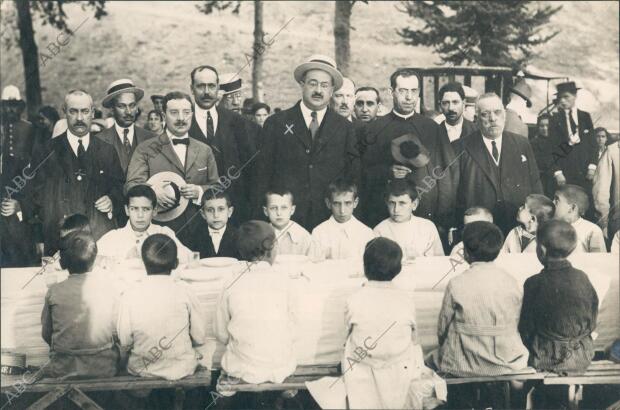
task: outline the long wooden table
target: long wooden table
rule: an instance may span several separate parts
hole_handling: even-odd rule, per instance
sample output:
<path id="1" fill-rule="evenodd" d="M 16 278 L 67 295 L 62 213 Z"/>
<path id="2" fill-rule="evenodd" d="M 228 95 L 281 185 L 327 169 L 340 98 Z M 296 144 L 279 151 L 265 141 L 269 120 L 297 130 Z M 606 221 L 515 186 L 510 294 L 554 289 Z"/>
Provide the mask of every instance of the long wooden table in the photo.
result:
<path id="1" fill-rule="evenodd" d="M 362 286 L 365 280 L 361 275 L 361 263 L 357 261 L 328 261 L 317 264 L 278 265 L 284 280 L 291 281 L 297 304 L 296 346 L 298 365 L 318 365 L 340 363 L 346 336 L 344 308 L 346 298 Z M 48 282 L 66 279 L 66 271 L 57 272 L 50 266 L 22 289 L 23 285 L 37 272 L 37 268 L 3 269 L 0 276 L 1 301 L 2 349 L 26 353 L 28 365 L 39 366 L 47 361 L 48 347 L 41 337 L 40 315 Z M 416 306 L 418 339 L 426 353 L 437 346 L 436 332 L 437 319 L 444 291 L 449 279 L 463 272 L 467 267 L 466 263 L 445 257 L 420 258 L 405 266 L 395 281 L 399 286 L 411 290 Z M 620 336 L 619 268 L 617 255 L 603 254 L 578 254 L 571 257 L 574 266 L 585 271 L 596 288 L 600 302 L 595 344 L 598 350 L 603 350 Z M 201 268 L 181 269 L 175 272 L 175 276 L 187 281 L 198 295 L 209 332 L 207 343 L 199 349 L 203 356 L 202 365 L 210 369 L 218 368 L 225 347 L 215 340 L 212 330 L 213 312 L 224 283 L 244 268 Z M 531 255 L 501 255 L 496 262 L 522 283 L 542 268 L 536 259 Z M 128 284 L 145 276 L 138 260 L 127 264 L 114 267 L 107 272 L 111 279 Z M 290 277 L 291 271 L 304 272 L 301 276 Z"/>

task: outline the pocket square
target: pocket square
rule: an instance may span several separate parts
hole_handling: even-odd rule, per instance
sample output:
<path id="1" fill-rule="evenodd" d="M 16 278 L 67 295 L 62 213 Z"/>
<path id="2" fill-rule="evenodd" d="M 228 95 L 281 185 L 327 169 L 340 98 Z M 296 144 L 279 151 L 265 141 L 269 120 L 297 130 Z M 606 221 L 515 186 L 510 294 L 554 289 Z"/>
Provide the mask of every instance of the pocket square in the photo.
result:
<path id="1" fill-rule="evenodd" d="M 527 162 L 527 160 L 526 156 L 522 154 L 521 157 L 521 162 Z"/>
<path id="2" fill-rule="evenodd" d="M 102 174 L 105 172 L 102 170 L 101 169 L 99 173 Z"/>
<path id="3" fill-rule="evenodd" d="M 205 168 L 198 168 L 198 171 L 202 171 L 207 170 L 207 167 L 203 167 Z"/>

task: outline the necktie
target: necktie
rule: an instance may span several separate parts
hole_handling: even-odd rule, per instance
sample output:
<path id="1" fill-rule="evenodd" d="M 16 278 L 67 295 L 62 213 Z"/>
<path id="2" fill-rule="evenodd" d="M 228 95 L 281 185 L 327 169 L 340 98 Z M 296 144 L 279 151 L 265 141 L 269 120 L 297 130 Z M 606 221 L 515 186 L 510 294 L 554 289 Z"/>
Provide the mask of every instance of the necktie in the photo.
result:
<path id="1" fill-rule="evenodd" d="M 574 120 L 573 116 L 572 116 L 570 111 L 565 111 L 565 113 L 568 118 L 571 130 L 571 134 L 575 134 L 577 131 L 577 125 Z"/>
<path id="2" fill-rule="evenodd" d="M 189 142 L 189 138 L 172 138 L 172 141 L 174 145 L 181 144 L 188 146 Z"/>
<path id="3" fill-rule="evenodd" d="M 319 125 L 317 119 L 317 112 L 312 110 L 311 114 L 312 120 L 311 120 L 309 128 L 311 133 L 312 139 L 314 140 L 317 134 L 319 129 Z"/>
<path id="4" fill-rule="evenodd" d="M 78 145 L 79 143 L 77 150 L 77 157 L 81 164 L 85 153 L 85 149 L 83 145 L 82 140 L 81 138 L 78 138 Z"/>
<path id="5" fill-rule="evenodd" d="M 495 141 L 492 141 L 492 155 L 496 163 L 500 162 L 499 161 L 499 154 L 496 143 Z"/>
<path id="6" fill-rule="evenodd" d="M 123 143 L 127 154 L 130 154 L 132 147 L 128 137 L 129 130 L 126 128 L 124 129 L 123 130 L 124 137 L 123 139 Z"/>
<path id="7" fill-rule="evenodd" d="M 212 140 L 214 136 L 214 126 L 212 117 L 209 111 L 207 111 L 207 120 L 206 124 L 207 136 L 207 142 L 211 143 Z"/>

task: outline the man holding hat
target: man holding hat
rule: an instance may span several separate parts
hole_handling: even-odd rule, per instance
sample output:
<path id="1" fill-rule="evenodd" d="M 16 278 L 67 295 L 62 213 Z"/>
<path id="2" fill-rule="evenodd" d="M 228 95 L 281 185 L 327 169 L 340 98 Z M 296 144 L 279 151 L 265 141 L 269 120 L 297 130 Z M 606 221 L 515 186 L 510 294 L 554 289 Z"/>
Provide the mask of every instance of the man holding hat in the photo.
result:
<path id="1" fill-rule="evenodd" d="M 32 170 L 29 166 L 34 138 L 34 127 L 28 122 L 20 119 L 26 105 L 22 99 L 18 88 L 10 84 L 2 92 L 0 103 L 0 178 L 2 191 L 0 192 L 1 204 L 0 231 L 0 267 L 21 266 L 31 266 L 36 260 L 35 251 L 32 238 L 31 225 L 23 220 L 20 203 L 24 201 L 23 184 L 29 182 L 21 173 L 31 174 Z"/>
<path id="2" fill-rule="evenodd" d="M 294 77 L 301 87 L 302 100 L 290 108 L 273 115 L 267 119 L 262 130 L 262 145 L 259 164 L 259 183 L 255 209 L 258 209 L 264 193 L 273 186 L 282 186 L 291 190 L 294 196 L 296 210 L 293 219 L 307 230 L 311 231 L 316 226 L 329 218 L 330 214 L 324 203 L 325 190 L 330 182 L 341 177 L 348 177 L 358 183 L 360 167 L 354 125 L 329 107 L 333 92 L 342 86 L 343 78 L 332 58 L 322 55 L 314 55 L 295 69 Z"/>
<path id="3" fill-rule="evenodd" d="M 231 219 L 232 224 L 237 225 L 249 219 L 250 215 L 251 195 L 255 174 L 256 136 L 260 127 L 224 106 L 229 103 L 217 105 L 220 86 L 226 87 L 226 90 L 239 90 L 241 86 L 241 79 L 235 80 L 232 85 L 228 83 L 235 75 L 229 74 L 221 77 L 225 83 L 220 84 L 220 76 L 214 67 L 207 65 L 203 65 L 193 69 L 190 75 L 190 86 L 194 100 L 194 111 L 189 132 L 190 137 L 210 146 L 215 157 L 220 175 L 226 176 L 226 186 L 221 189 L 227 189 L 235 208 L 235 212 Z"/>
<path id="4" fill-rule="evenodd" d="M 144 91 L 140 88 L 136 87 L 130 78 L 113 81 L 107 89 L 106 95 L 102 102 L 102 106 L 112 110 L 114 121 L 114 126 L 103 130 L 97 134 L 97 137 L 110 144 L 114 147 L 119 159 L 122 169 L 126 173 L 129 162 L 134 151 L 137 146 L 144 141 L 155 136 L 152 132 L 135 125 L 136 112 L 140 101 L 144 95 Z"/>
<path id="5" fill-rule="evenodd" d="M 551 118 L 549 126 L 549 134 L 555 144 L 552 154 L 554 160 L 552 172 L 558 186 L 566 184 L 575 184 L 584 188 L 587 192 L 591 194 L 592 182 L 597 166 L 597 151 L 594 139 L 591 135 L 593 128 L 592 120 L 589 113 L 576 108 L 577 85 L 572 81 L 557 84 L 556 89 L 557 104 L 558 110 Z"/>

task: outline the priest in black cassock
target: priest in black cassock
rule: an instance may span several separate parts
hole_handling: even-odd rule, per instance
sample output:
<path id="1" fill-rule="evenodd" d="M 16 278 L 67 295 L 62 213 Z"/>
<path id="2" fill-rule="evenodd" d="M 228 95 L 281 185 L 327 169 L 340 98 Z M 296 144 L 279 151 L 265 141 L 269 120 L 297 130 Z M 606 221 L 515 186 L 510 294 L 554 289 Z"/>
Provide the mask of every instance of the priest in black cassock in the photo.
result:
<path id="1" fill-rule="evenodd" d="M 403 178 L 410 179 L 416 185 L 420 200 L 419 206 L 414 213 L 418 216 L 432 220 L 437 227 L 444 243 L 449 228 L 455 225 L 454 214 L 456 195 L 456 188 L 458 184 L 458 167 L 453 149 L 446 133 L 441 133 L 437 123 L 415 112 L 419 97 L 419 78 L 413 69 L 399 69 L 390 78 L 394 109 L 390 113 L 368 124 L 366 131 L 358 143 L 362 156 L 362 170 L 361 204 L 363 208 L 363 221 L 369 226 L 373 227 L 389 216 L 383 197 L 384 188 L 389 180 Z M 429 153 L 430 160 L 423 168 L 416 168 L 397 162 L 391 152 L 391 142 L 395 139 L 409 133 L 416 135 Z"/>

